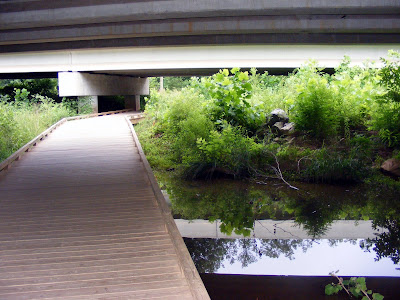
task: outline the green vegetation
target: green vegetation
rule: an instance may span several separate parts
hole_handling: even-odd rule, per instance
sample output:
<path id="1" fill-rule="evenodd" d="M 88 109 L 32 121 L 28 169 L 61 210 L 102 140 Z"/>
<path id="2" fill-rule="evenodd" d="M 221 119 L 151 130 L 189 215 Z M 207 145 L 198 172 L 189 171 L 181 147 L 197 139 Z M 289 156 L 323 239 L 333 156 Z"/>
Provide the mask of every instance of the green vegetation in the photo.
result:
<path id="1" fill-rule="evenodd" d="M 365 277 L 352 277 L 348 280 L 343 280 L 343 278 L 339 277 L 334 273 L 329 274 L 334 277 L 338 280 L 337 284 L 333 283 L 326 285 L 325 290 L 325 295 L 331 295 L 336 294 L 343 290 L 349 295 L 349 297 L 353 296 L 356 298 L 362 297 L 362 300 L 374 299 L 375 300 L 380 300 L 384 299 L 384 296 L 378 293 L 374 293 L 370 290 L 367 289 Z"/>
<path id="2" fill-rule="evenodd" d="M 54 96 L 54 92 L 57 93 L 57 83 L 49 79 L 42 79 L 38 80 L 25 80 L 3 81 L 0 88 L 0 117 L 0 161 L 2 161 L 26 143 L 46 129 L 64 117 L 75 115 L 77 106 L 76 102 L 68 101 L 57 103 L 46 95 L 50 95 Z M 39 92 L 43 94 L 32 94 L 32 92 Z"/>
<path id="3" fill-rule="evenodd" d="M 241 178 L 274 178 L 329 183 L 341 183 L 360 182 L 377 176 L 377 169 L 384 160 L 396 156 L 400 146 L 400 120 L 399 93 L 400 61 L 398 52 L 390 52 L 388 59 L 382 59 L 384 67 L 379 69 L 370 64 L 352 67 L 350 59 L 346 57 L 333 75 L 327 74 L 312 61 L 287 76 L 272 76 L 267 73 L 259 74 L 254 68 L 249 72 L 243 72 L 238 69 L 224 70 L 210 77 L 192 78 L 190 82 L 184 80 L 186 86 L 181 89 L 168 89 L 162 92 L 152 91 L 146 105 L 147 120 L 136 127 L 149 161 L 156 170 L 175 170 L 186 178 L 208 178 L 219 175 Z M 282 134 L 270 122 L 270 112 L 278 108 L 283 109 L 295 127 L 294 133 Z"/>
<path id="4" fill-rule="evenodd" d="M 0 95 L 7 96 L 10 100 L 19 99 L 18 95 L 23 94 L 24 100 L 33 101 L 36 95 L 41 95 L 41 96 L 53 99 L 58 102 L 62 101 L 61 100 L 58 95 L 58 88 L 57 90 L 58 83 L 57 79 L 43 78 L 45 79 L 27 79 L 5 80 L 0 81 Z"/>

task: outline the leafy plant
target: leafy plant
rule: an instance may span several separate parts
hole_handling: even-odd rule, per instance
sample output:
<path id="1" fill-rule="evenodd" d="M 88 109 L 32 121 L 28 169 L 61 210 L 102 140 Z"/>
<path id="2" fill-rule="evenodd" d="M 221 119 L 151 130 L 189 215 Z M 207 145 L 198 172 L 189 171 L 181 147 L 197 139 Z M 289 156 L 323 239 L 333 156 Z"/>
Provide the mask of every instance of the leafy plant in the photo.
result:
<path id="1" fill-rule="evenodd" d="M 384 128 L 379 131 L 379 136 L 383 143 L 390 147 L 392 147 L 398 145 L 400 142 L 400 132 L 398 133 L 393 132 L 395 131 L 391 131 L 388 129 Z"/>
<path id="2" fill-rule="evenodd" d="M 381 80 L 380 81 L 380 85 L 384 87 L 386 91 L 378 100 L 372 118 L 372 129 L 378 130 L 381 138 L 384 143 L 390 147 L 396 147 L 400 145 L 400 52 L 389 51 L 389 59 L 382 59 L 384 66 L 380 71 Z"/>
<path id="3" fill-rule="evenodd" d="M 256 143 L 252 138 L 244 136 L 237 127 L 235 127 L 225 122 L 221 131 L 212 131 L 207 139 L 199 138 L 197 141 L 198 147 L 202 154 L 202 161 L 206 162 L 211 168 L 211 173 L 215 171 L 236 176 L 240 176 L 247 175 L 251 172 L 252 160 L 257 154 L 262 145 Z"/>
<path id="4" fill-rule="evenodd" d="M 330 137 L 336 134 L 339 123 L 336 114 L 337 110 L 335 104 L 335 99 L 333 94 L 329 87 L 328 80 L 322 76 L 318 75 L 315 71 L 309 71 L 308 74 L 309 78 L 304 85 L 298 85 L 297 90 L 298 94 L 294 104 L 293 112 L 292 116 L 297 129 L 308 132 L 313 136 L 319 138 L 325 138 Z"/>
<path id="5" fill-rule="evenodd" d="M 336 294 L 343 290 L 347 292 L 350 297 L 353 296 L 357 298 L 362 297 L 362 300 L 366 300 L 370 299 L 376 300 L 380 300 L 384 299 L 384 296 L 378 293 L 373 293 L 373 291 L 367 289 L 365 277 L 352 277 L 348 280 L 343 280 L 343 278 L 339 277 L 333 272 L 329 274 L 334 277 L 338 280 L 338 283 L 333 283 L 326 285 L 325 290 L 325 295 L 331 295 Z"/>
<path id="6" fill-rule="evenodd" d="M 248 101 L 251 95 L 252 87 L 249 81 L 249 77 L 248 72 L 240 72 L 240 68 L 233 68 L 230 72 L 226 69 L 222 70 L 218 73 L 214 75 L 209 79 L 202 81 L 209 95 L 213 101 L 211 104 L 211 114 L 215 122 L 220 126 L 225 121 L 234 126 L 241 126 L 254 133 L 258 125 L 262 123 L 261 113 L 255 109 L 253 109 Z"/>
<path id="7" fill-rule="evenodd" d="M 387 59 L 383 58 L 381 59 L 384 64 L 384 67 L 380 71 L 381 80 L 381 84 L 387 88 L 387 92 L 384 96 L 384 99 L 396 102 L 400 102 L 400 52 L 391 50 L 390 49 L 388 54 L 389 58 Z"/>

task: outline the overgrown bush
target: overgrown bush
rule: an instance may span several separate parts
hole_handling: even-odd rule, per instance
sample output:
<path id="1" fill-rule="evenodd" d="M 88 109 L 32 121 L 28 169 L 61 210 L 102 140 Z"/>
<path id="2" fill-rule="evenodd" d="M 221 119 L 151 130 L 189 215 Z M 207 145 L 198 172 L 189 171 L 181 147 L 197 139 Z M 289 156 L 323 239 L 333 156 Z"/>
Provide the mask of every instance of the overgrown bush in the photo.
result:
<path id="1" fill-rule="evenodd" d="M 173 153 L 175 161 L 186 165 L 195 160 L 198 153 L 197 142 L 198 138 L 206 138 L 214 127 L 212 122 L 206 112 L 205 107 L 205 102 L 204 98 L 192 89 L 184 89 L 180 92 L 176 91 L 170 91 L 163 93 L 162 97 L 168 97 L 168 105 L 162 113 L 159 119 L 159 132 L 163 134 L 165 139 L 171 140 L 171 150 Z"/>
<path id="2" fill-rule="evenodd" d="M 363 66 L 356 66 L 350 67 L 350 59 L 346 56 L 340 66 L 335 70 L 335 74 L 331 76 L 330 87 L 335 98 L 336 113 L 336 117 L 338 121 L 338 135 L 350 139 L 350 130 L 359 129 L 365 129 L 370 119 L 373 106 L 377 98 L 382 94 L 384 90 L 379 84 L 378 69 L 372 65 L 366 64 Z"/>
<path id="3" fill-rule="evenodd" d="M 232 175 L 236 177 L 247 176 L 252 173 L 253 161 L 262 147 L 262 145 L 256 143 L 253 139 L 242 134 L 240 129 L 229 124 L 225 123 L 221 131 L 212 131 L 207 139 L 201 138 L 197 140 L 198 147 L 201 153 L 200 157 L 201 161 L 197 162 L 199 168 L 202 164 L 204 166 L 192 174 L 200 174 L 206 172 L 218 172 Z"/>
<path id="4" fill-rule="evenodd" d="M 240 126 L 253 134 L 263 122 L 262 112 L 255 107 L 252 107 L 248 101 L 251 96 L 252 87 L 249 81 L 249 77 L 248 72 L 240 72 L 240 68 L 233 68 L 230 72 L 226 69 L 222 70 L 208 79 L 202 81 L 207 91 L 208 95 L 212 100 L 210 104 L 211 117 L 220 127 L 224 121 L 234 126 Z"/>
<path id="5" fill-rule="evenodd" d="M 390 51 L 388 59 L 382 59 L 384 66 L 379 73 L 381 77 L 380 84 L 387 90 L 380 98 L 375 106 L 375 110 L 372 117 L 372 129 L 379 130 L 379 135 L 384 143 L 390 147 L 400 147 L 400 52 Z"/>
<path id="6" fill-rule="evenodd" d="M 335 98 L 330 87 L 326 76 L 321 75 L 315 67 L 311 66 L 307 66 L 303 69 L 300 69 L 296 76 L 300 78 L 302 83 L 297 85 L 297 91 L 298 93 L 294 103 L 292 119 L 295 123 L 298 130 L 304 131 L 309 133 L 313 136 L 319 138 L 326 138 L 334 136 L 337 132 L 339 121 L 337 117 L 338 111 L 335 102 Z"/>

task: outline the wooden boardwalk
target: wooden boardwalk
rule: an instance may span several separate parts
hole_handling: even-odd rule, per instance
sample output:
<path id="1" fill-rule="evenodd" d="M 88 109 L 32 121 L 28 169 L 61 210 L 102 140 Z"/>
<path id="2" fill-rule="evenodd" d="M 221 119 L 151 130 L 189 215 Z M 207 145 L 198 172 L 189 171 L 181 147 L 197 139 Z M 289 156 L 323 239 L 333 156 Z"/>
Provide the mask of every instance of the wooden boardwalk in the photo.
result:
<path id="1" fill-rule="evenodd" d="M 185 247 L 168 210 L 160 200 L 161 193 L 156 186 L 140 147 L 135 141 L 136 137 L 122 114 L 66 122 L 19 160 L 8 170 L 0 173 L 0 299 L 165 299 L 209 299 L 206 291 Z"/>

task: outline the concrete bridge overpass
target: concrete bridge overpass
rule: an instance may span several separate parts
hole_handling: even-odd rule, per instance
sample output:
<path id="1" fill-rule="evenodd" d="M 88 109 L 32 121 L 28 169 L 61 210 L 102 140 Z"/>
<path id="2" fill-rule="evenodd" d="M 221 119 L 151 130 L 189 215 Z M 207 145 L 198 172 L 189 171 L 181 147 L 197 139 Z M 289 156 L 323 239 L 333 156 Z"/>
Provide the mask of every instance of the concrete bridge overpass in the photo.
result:
<path id="1" fill-rule="evenodd" d="M 116 47 L 242 44 L 362 44 L 387 43 L 399 43 L 399 24 L 400 5 L 397 0 L 348 0 L 274 0 L 270 1 L 260 0 L 245 1 L 233 0 L 218 1 L 204 0 L 195 1 L 173 0 L 152 0 L 140 1 L 118 0 L 56 0 L 48 1 L 26 0 L 4 1 L 0 2 L 0 52 L 10 52 Z"/>
<path id="2" fill-rule="evenodd" d="M 256 67 L 260 70 L 267 70 L 271 73 L 282 73 L 292 70 L 311 58 L 319 60 L 322 66 L 333 68 L 348 54 L 356 65 L 367 59 L 378 60 L 390 49 L 400 50 L 400 2 L 396 0 L 336 0 L 283 0 L 265 1 L 261 0 L 243 1 L 235 0 L 217 1 L 151 0 L 139 1 L 117 0 L 55 0 L 51 1 L 23 0 L 8 1 L 0 0 L 0 78 L 31 77 L 37 76 L 56 77 L 59 72 L 83 72 L 134 77 L 181 75 L 202 75 L 211 74 L 222 68 L 240 67 L 245 68 Z M 113 77 L 108 82 L 119 81 Z"/>

